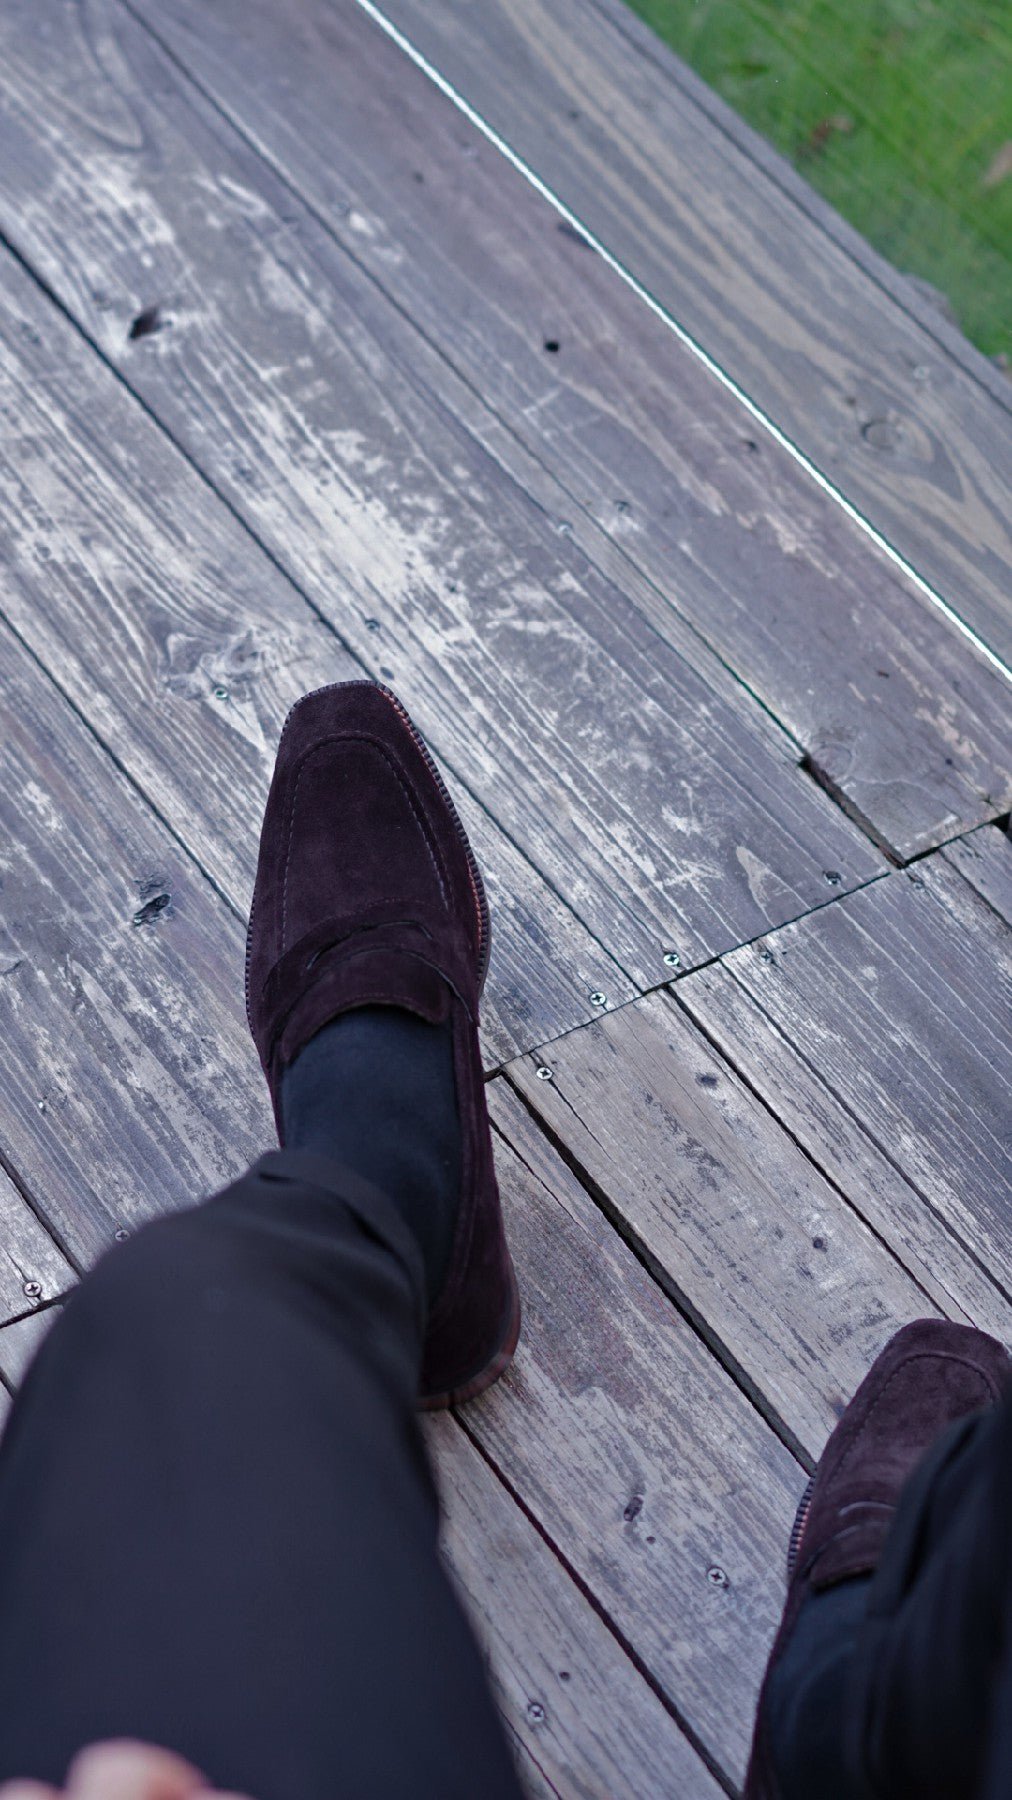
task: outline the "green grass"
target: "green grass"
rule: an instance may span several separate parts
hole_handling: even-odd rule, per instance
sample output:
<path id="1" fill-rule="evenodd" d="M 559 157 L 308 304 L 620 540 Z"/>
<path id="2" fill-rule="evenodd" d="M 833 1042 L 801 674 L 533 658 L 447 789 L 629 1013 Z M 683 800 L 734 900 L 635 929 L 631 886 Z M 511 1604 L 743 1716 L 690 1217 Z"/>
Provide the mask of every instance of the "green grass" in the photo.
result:
<path id="1" fill-rule="evenodd" d="M 798 169 L 895 267 L 926 280 L 946 296 L 965 334 L 987 353 L 1012 358 L 1012 166 L 998 180 L 995 160 L 1006 145 L 1005 162 L 1012 165 L 1012 0 L 630 0 L 637 12 L 731 105 L 795 164 Z"/>

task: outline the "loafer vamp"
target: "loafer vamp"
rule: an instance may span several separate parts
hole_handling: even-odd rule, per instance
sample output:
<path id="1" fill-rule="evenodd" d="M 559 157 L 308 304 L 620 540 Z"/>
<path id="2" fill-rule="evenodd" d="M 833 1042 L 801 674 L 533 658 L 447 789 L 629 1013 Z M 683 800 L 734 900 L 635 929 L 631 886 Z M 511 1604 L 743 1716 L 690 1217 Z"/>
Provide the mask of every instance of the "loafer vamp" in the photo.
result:
<path id="1" fill-rule="evenodd" d="M 1012 1367 L 1003 1346 L 974 1328 L 943 1320 L 921 1320 L 901 1329 L 877 1360 L 831 1436 L 816 1473 L 807 1521 L 798 1546 L 797 1576 L 817 1588 L 875 1567 L 904 1485 L 926 1451 L 948 1425 L 997 1401 Z"/>
<path id="2" fill-rule="evenodd" d="M 309 980 L 336 982 L 332 963 L 358 958 L 361 993 L 417 1004 L 427 1017 L 440 1015 L 433 984 L 441 974 L 472 1013 L 476 1013 L 482 949 L 482 911 L 460 826 L 402 712 L 385 690 L 363 682 L 323 689 L 300 700 L 285 725 L 264 820 L 248 942 L 247 1009 L 252 1032 L 269 1078 L 277 1042 L 285 1031 L 285 1061 L 297 1052 L 299 1031 L 285 1028 Z M 405 955 L 417 959 L 417 978 L 401 982 Z M 318 1002 L 311 1023 L 319 1025 Z"/>

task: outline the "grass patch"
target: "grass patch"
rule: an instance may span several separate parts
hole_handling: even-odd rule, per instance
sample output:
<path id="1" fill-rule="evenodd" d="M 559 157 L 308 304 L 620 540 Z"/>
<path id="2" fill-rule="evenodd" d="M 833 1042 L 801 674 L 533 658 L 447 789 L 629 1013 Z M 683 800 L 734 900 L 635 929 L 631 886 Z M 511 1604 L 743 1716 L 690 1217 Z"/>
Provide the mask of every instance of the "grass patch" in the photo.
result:
<path id="1" fill-rule="evenodd" d="M 944 295 L 965 334 L 989 355 L 1012 358 L 1012 7 L 1007 0 L 630 0 L 636 11 L 753 126 L 765 135 L 893 265 L 929 283 Z"/>

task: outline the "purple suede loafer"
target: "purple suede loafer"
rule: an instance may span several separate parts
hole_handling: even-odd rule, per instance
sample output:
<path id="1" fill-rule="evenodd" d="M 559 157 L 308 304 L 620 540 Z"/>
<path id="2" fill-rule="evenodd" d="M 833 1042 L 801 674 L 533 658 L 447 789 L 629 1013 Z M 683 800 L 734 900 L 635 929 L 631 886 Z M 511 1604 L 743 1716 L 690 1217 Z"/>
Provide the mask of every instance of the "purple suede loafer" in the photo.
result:
<path id="1" fill-rule="evenodd" d="M 451 1017 L 461 1141 L 461 1195 L 449 1268 L 428 1318 L 418 1404 L 427 1409 L 463 1402 L 490 1386 L 512 1359 L 521 1326 L 518 1290 L 503 1228 L 478 1042 L 479 999 L 488 965 L 491 929 L 483 884 L 463 827 L 427 748 L 397 697 L 384 687 L 365 681 L 335 684 L 305 695 L 291 710 L 284 725 L 265 813 L 247 941 L 245 1008 L 267 1080 L 281 1140 L 278 1092 L 281 1070 L 324 1024 L 350 1008 L 381 1003 L 402 1007 L 435 1024 Z"/>
<path id="2" fill-rule="evenodd" d="M 760 1697 L 743 1800 L 780 1800 L 780 1788 L 772 1761 L 765 1702 L 773 1670 L 784 1651 L 806 1596 L 855 1576 L 870 1574 L 877 1568 L 903 1490 L 920 1462 L 949 1426 L 998 1402 L 1009 1383 L 1012 1363 L 1001 1343 L 975 1328 L 941 1319 L 926 1319 L 903 1326 L 879 1355 L 834 1429 L 800 1503 L 788 1550 L 788 1591 L 782 1621 L 771 1652 Z"/>

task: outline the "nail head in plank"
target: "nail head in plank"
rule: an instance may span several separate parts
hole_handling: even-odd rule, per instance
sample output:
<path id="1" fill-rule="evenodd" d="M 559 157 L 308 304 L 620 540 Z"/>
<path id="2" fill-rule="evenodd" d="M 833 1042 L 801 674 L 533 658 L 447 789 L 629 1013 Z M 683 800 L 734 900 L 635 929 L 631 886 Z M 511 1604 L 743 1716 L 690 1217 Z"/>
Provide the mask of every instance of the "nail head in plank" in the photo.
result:
<path id="1" fill-rule="evenodd" d="M 100 268 L 123 291 L 145 278 L 192 297 L 188 329 L 156 334 L 153 354 L 121 342 L 124 374 L 214 477 L 373 673 L 397 686 L 428 738 L 634 980 L 649 984 L 658 976 L 658 950 L 681 927 L 688 960 L 700 960 L 820 901 L 826 866 L 842 870 L 846 886 L 883 866 L 864 839 L 741 711 L 732 712 L 606 581 L 553 531 L 541 512 L 446 414 L 447 368 L 329 238 L 317 230 L 310 257 L 273 208 L 294 205 L 286 189 L 269 196 L 268 172 L 198 98 L 180 86 L 170 106 L 146 98 L 182 79 L 161 59 L 161 77 L 129 91 L 146 120 L 142 147 L 119 152 L 104 139 L 75 163 L 63 138 L 58 170 L 40 179 L 56 205 L 67 184 L 110 162 L 145 217 L 160 220 L 155 247 L 143 253 L 129 206 L 118 209 L 110 230 L 61 233 L 59 266 L 78 299 L 92 292 Z M 130 57 L 158 58 L 146 35 L 134 26 Z M 259 182 L 255 210 L 233 199 Z M 71 255 L 98 263 L 68 274 Z M 388 634 L 380 651 L 369 618 Z M 229 210 L 228 234 L 213 224 Z"/>
<path id="2" fill-rule="evenodd" d="M 721 962 L 694 973 L 677 984 L 677 1000 L 817 1166 L 908 1269 L 931 1302 L 946 1316 L 972 1323 L 1012 1342 L 1012 1304 L 971 1253 L 955 1236 L 827 1084 L 817 1065 L 808 1061 Z"/>
<path id="3" fill-rule="evenodd" d="M 1008 1131 L 1008 1096 L 1012 1056 L 1012 934 L 996 913 L 944 859 L 937 854 L 726 958 L 724 963 L 793 1048 L 1007 1295 L 1012 1291 L 1012 1225 L 1008 1205 L 1012 1152 Z"/>
<path id="4" fill-rule="evenodd" d="M 793 734 L 824 779 L 897 857 L 907 858 L 1001 810 L 1012 798 L 1012 741 L 1007 684 L 951 627 L 753 422 L 601 260 L 558 232 L 559 219 L 520 177 L 494 154 L 462 158 L 460 114 L 355 7 L 337 20 L 325 6 L 291 12 L 259 1 L 226 0 L 198 15 L 169 1 L 152 24 L 271 158 L 373 276 L 506 423 L 490 432 L 479 401 L 468 407 L 468 427 L 554 512 L 679 652 L 699 660 L 705 638 Z M 553 499 L 535 459 L 549 464 L 565 485 Z M 565 321 L 551 338 L 531 321 Z"/>
<path id="5" fill-rule="evenodd" d="M 673 1719 L 546 1544 L 460 1428 L 449 1418 L 428 1421 L 425 1438 L 434 1461 L 444 1513 L 443 1548 L 489 1660 L 494 1690 L 504 1716 L 554 1792 L 568 1796 L 678 1793 L 680 1800 L 719 1800 L 722 1792 Z"/>
<path id="6" fill-rule="evenodd" d="M 813 220 L 664 73 L 587 0 L 490 0 L 479 13 L 455 0 L 383 0 L 379 8 L 534 169 L 661 305 L 684 326 L 938 592 L 951 601 L 1006 662 L 1012 662 L 1012 557 L 1006 497 L 1009 452 L 1006 412 Z"/>
<path id="7" fill-rule="evenodd" d="M 902 1323 L 934 1311 L 929 1300 L 666 993 L 648 996 L 508 1066 L 507 1073 L 579 1169 L 585 1172 L 603 1205 L 763 1408 L 810 1458 L 818 1456 L 840 1410 L 890 1336 Z M 551 1081 L 536 1077 L 539 1064 L 552 1067 Z"/>
<path id="8" fill-rule="evenodd" d="M 74 1269 L 5 1169 L 0 1169 L 0 1329 L 6 1322 L 63 1292 L 74 1280 Z M 15 938 L 3 928 L 3 917 L 0 913 L 0 1019 L 5 1014 L 8 984 L 17 982 L 24 955 Z M 9 859 L 0 849 L 0 896 Z M 9 1147 L 4 1141 L 5 1155 Z"/>
<path id="9" fill-rule="evenodd" d="M 366 672 L 320 620 L 11 258 L 0 259 L 0 392 L 8 409 L 0 485 L 9 547 L 0 585 L 0 607 L 174 831 L 238 910 L 249 905 L 263 811 L 283 716 L 302 692 L 334 680 L 362 678 Z M 486 1057 L 492 1067 L 528 1044 L 594 1015 L 587 994 L 601 986 L 618 1001 L 632 994 L 633 983 L 450 771 L 446 773 L 498 908 L 485 1005 Z M 338 582 L 337 624 L 353 602 Z"/>
<path id="10" fill-rule="evenodd" d="M 467 1411 L 468 1432 L 520 1490 L 540 1528 L 638 1655 L 651 1677 L 719 1767 L 739 1781 L 744 1769 L 756 1693 L 782 1600 L 782 1560 L 804 1473 L 614 1232 L 518 1099 L 499 1077 L 489 1086 L 492 1118 L 504 1141 L 497 1144 L 497 1162 L 511 1242 L 517 1254 L 525 1319 L 517 1360 L 501 1381 Z"/>

